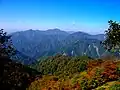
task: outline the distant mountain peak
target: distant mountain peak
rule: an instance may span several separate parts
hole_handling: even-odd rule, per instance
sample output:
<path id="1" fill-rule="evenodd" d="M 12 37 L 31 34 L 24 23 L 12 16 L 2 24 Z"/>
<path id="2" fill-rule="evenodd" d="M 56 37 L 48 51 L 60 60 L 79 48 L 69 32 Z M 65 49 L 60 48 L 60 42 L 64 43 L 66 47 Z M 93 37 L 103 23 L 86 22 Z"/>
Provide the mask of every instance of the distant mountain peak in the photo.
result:
<path id="1" fill-rule="evenodd" d="M 54 34 L 58 35 L 65 35 L 65 36 L 69 34 L 70 33 L 68 33 L 65 31 L 61 30 L 57 28 L 53 29 L 49 29 L 45 31 L 48 35 L 49 34 L 56 35 Z"/>
<path id="2" fill-rule="evenodd" d="M 90 35 L 90 34 L 80 31 L 76 32 L 72 34 L 83 34 Z"/>
<path id="3" fill-rule="evenodd" d="M 76 32 L 78 31 L 66 31 L 70 34 L 72 34 Z"/>
<path id="4" fill-rule="evenodd" d="M 46 31 L 63 31 L 57 28 L 55 28 L 53 29 L 49 29 Z"/>

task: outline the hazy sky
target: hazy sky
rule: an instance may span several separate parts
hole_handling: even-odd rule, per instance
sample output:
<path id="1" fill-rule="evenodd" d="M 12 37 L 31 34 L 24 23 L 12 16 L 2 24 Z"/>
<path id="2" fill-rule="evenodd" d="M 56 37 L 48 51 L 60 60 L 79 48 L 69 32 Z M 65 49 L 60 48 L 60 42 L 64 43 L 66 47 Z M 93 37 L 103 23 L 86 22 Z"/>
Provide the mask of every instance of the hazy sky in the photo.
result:
<path id="1" fill-rule="evenodd" d="M 120 0 L 0 0 L 0 28 L 3 28 L 10 32 L 11 31 L 12 32 L 17 30 L 36 29 L 44 30 L 50 28 L 59 28 L 63 30 L 72 31 L 82 31 L 92 33 L 103 33 L 105 29 L 106 29 L 108 24 L 108 20 L 112 19 L 113 20 L 120 21 Z"/>

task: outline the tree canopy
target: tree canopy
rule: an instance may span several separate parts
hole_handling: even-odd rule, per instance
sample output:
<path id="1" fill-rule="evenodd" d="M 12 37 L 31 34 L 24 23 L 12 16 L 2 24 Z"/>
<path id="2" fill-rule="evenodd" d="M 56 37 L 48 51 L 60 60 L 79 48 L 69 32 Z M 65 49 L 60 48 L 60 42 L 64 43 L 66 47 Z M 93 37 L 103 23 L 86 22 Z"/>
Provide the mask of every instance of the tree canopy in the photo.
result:
<path id="1" fill-rule="evenodd" d="M 109 26 L 108 28 L 105 32 L 105 39 L 102 43 L 107 50 L 111 52 L 117 52 L 119 49 L 120 51 L 119 47 L 120 49 L 120 23 L 119 23 L 115 21 L 110 20 L 109 22 L 108 20 Z"/>
<path id="2" fill-rule="evenodd" d="M 11 40 L 11 36 L 9 35 L 7 35 L 6 31 L 5 33 L 3 29 L 1 29 L 0 32 L 0 56 L 4 56 L 11 57 L 13 55 L 15 55 L 15 48 L 14 48 Z"/>

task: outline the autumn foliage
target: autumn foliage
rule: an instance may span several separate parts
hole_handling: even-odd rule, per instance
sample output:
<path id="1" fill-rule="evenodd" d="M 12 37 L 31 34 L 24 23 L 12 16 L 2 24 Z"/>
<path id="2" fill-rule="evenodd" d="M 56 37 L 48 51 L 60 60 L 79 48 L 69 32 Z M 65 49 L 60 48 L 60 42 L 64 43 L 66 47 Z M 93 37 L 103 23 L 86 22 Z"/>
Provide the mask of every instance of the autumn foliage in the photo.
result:
<path id="1" fill-rule="evenodd" d="M 31 83 L 30 88 L 29 86 L 28 90 L 90 90 L 95 89 L 97 90 L 97 88 L 107 83 L 112 82 L 114 81 L 115 82 L 111 84 L 106 88 L 110 87 L 114 88 L 120 84 L 119 80 L 120 78 L 120 62 L 119 60 L 115 61 L 114 59 L 112 60 L 97 59 L 95 60 L 87 60 L 87 62 L 85 66 L 87 68 L 81 71 L 73 73 L 72 77 L 70 72 L 68 75 L 68 77 L 64 78 L 63 77 L 59 77 L 59 75 L 51 74 L 52 75 L 47 74 L 49 75 L 43 75 L 43 78 L 35 81 Z M 80 60 L 82 63 L 82 59 L 81 61 L 78 57 L 78 61 Z M 59 59 L 56 57 L 57 59 L 54 58 L 54 60 L 55 60 Z M 116 83 L 117 85 L 114 87 L 114 86 Z M 67 59 L 63 59 L 63 61 L 65 60 Z M 70 78 L 69 76 L 70 75 L 71 77 Z M 76 58 L 75 60 L 77 61 Z M 69 68 L 71 69 L 73 68 Z M 70 71 L 72 70 L 68 70 Z M 108 88 L 107 90 L 109 90 Z"/>

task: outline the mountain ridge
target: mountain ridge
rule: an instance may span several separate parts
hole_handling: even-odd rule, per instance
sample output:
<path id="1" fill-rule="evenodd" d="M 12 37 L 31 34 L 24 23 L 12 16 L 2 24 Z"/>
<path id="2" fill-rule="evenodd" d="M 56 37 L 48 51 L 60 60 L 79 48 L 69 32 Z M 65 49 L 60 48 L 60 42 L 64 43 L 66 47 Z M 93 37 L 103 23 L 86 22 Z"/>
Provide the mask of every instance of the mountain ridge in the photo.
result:
<path id="1" fill-rule="evenodd" d="M 87 55 L 93 57 L 100 57 L 104 51 L 104 50 L 100 44 L 101 43 L 99 42 L 104 40 L 104 34 L 92 35 L 81 31 L 77 32 L 71 34 L 66 31 L 63 31 L 59 29 L 49 29 L 45 31 L 34 30 L 30 29 L 30 30 L 18 32 L 12 33 L 12 38 L 13 44 L 18 51 L 23 53 L 25 55 L 33 58 L 38 59 L 41 57 L 48 56 L 56 55 L 58 53 L 62 54 L 66 53 L 66 55 L 74 56 L 78 56 L 78 55 L 82 56 L 83 55 Z M 93 44 L 94 42 L 94 46 Z"/>

